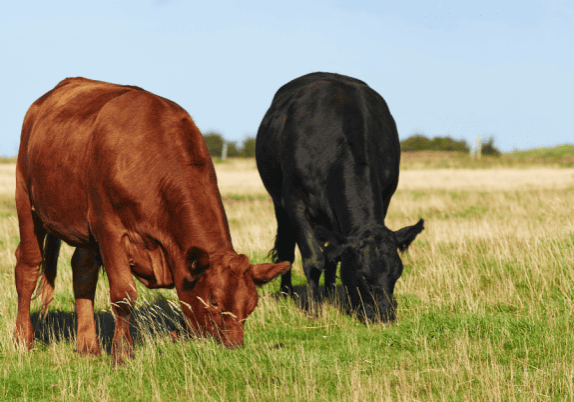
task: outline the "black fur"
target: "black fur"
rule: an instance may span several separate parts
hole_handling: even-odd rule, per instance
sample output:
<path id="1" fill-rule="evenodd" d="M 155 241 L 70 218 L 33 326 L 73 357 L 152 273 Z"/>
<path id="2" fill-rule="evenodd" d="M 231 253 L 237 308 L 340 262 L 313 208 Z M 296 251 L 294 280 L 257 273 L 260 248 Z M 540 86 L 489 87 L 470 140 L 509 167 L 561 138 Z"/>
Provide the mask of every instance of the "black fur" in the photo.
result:
<path id="1" fill-rule="evenodd" d="M 334 285 L 337 262 L 341 261 L 341 278 L 348 291 L 352 306 L 370 320 L 391 320 L 395 318 L 394 286 L 402 272 L 402 263 L 397 249 L 405 250 L 423 228 L 422 218 L 416 225 L 393 232 L 385 226 L 384 221 L 391 198 L 398 184 L 400 153 L 400 145 L 395 123 L 383 98 L 362 81 L 342 75 L 327 73 L 312 73 L 293 80 L 278 90 L 259 128 L 256 143 L 257 165 L 264 184 L 273 199 L 278 227 L 275 245 L 271 253 L 275 261 L 293 261 L 295 244 L 299 246 L 303 260 L 303 267 L 312 291 L 316 293 L 321 273 L 326 272 L 325 286 L 329 291 Z M 282 291 L 292 292 L 290 271 L 282 276 Z"/>

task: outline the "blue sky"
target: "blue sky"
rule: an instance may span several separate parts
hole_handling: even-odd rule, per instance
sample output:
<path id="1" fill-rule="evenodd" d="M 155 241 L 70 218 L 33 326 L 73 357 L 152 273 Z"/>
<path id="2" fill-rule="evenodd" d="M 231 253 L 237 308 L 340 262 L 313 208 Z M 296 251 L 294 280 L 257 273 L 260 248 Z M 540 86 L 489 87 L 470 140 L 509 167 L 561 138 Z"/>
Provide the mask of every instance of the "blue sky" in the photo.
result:
<path id="1" fill-rule="evenodd" d="M 1 86 L 0 111 L 0 155 L 17 155 L 22 119 L 31 103 L 66 77 L 82 76 L 115 83 L 136 85 L 177 102 L 188 111 L 201 131 L 218 130 L 229 140 L 240 141 L 246 136 L 255 134 L 276 90 L 292 79 L 313 71 L 337 72 L 364 80 L 385 98 L 396 121 L 401 140 L 418 131 L 430 136 L 445 135 L 468 140 L 495 136 L 495 145 L 504 151 L 574 143 L 574 8 L 572 0 L 518 1 L 384 1 L 342 0 L 273 2 L 248 0 L 199 2 L 182 0 L 70 2 L 54 1 L 9 2 L 0 15 Z"/>

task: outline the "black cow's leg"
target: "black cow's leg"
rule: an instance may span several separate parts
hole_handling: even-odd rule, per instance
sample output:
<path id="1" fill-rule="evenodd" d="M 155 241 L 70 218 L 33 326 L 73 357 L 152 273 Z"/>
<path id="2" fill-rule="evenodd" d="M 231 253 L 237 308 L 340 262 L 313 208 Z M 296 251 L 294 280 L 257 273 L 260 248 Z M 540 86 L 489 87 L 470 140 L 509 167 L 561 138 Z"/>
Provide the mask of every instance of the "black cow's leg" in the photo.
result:
<path id="1" fill-rule="evenodd" d="M 327 296 L 333 293 L 335 289 L 336 272 L 338 263 L 337 262 L 325 261 L 325 292 Z"/>
<path id="2" fill-rule="evenodd" d="M 319 297 L 319 280 L 324 267 L 325 260 L 322 251 L 316 238 L 312 227 L 306 214 L 306 208 L 303 202 L 295 200 L 290 202 L 290 205 L 286 208 L 291 211 L 292 215 L 291 221 L 296 241 L 302 257 L 303 268 L 308 281 L 308 284 L 315 298 Z"/>
<path id="3" fill-rule="evenodd" d="M 276 262 L 288 261 L 292 264 L 294 260 L 295 238 L 291 226 L 288 214 L 282 206 L 274 201 L 276 219 L 277 221 L 277 235 L 275 241 L 275 245 L 272 251 L 274 255 L 273 261 Z M 291 269 L 281 276 L 281 291 L 290 294 L 292 293 L 291 270 Z"/>

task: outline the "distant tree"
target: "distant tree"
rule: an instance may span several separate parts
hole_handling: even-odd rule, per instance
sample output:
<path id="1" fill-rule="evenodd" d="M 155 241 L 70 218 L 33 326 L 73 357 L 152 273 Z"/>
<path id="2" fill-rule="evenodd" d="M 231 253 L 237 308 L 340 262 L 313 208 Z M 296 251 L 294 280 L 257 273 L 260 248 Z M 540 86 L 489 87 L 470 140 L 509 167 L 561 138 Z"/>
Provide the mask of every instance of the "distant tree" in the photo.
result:
<path id="1" fill-rule="evenodd" d="M 242 150 L 242 156 L 245 157 L 255 157 L 255 138 L 250 136 L 249 136 L 243 141 Z"/>
<path id="2" fill-rule="evenodd" d="M 431 150 L 442 151 L 455 151 L 467 153 L 469 152 L 469 148 L 465 140 L 455 140 L 448 136 L 443 137 L 436 137 L 431 140 Z"/>
<path id="3" fill-rule="evenodd" d="M 415 133 L 410 137 L 401 142 L 401 151 L 407 151 L 405 152 L 414 151 L 421 151 L 430 149 L 430 141 L 424 134 L 420 133 Z"/>
<path id="4" fill-rule="evenodd" d="M 205 133 L 203 135 L 209 150 L 210 155 L 213 157 L 221 157 L 224 139 L 222 134 L 220 132 L 212 130 Z M 228 150 L 228 156 L 229 154 L 229 148 Z"/>
<path id="5" fill-rule="evenodd" d="M 227 142 L 227 157 L 255 157 L 255 137 L 248 135 L 243 141 L 239 147 L 237 142 L 231 141 L 226 141 L 222 134 L 218 131 L 214 130 L 210 130 L 203 134 L 211 156 L 214 157 L 222 157 L 223 143 Z"/>
<path id="6" fill-rule="evenodd" d="M 415 133 L 410 137 L 401 142 L 401 150 L 406 152 L 413 151 L 424 151 L 428 150 L 439 151 L 455 151 L 469 153 L 469 148 L 465 140 L 457 140 L 453 139 L 449 136 L 441 137 L 436 137 L 432 139 L 427 138 L 423 133 Z"/>
<path id="7" fill-rule="evenodd" d="M 494 137 L 490 137 L 487 142 L 482 144 L 481 151 L 483 155 L 499 156 L 500 155 L 500 151 L 494 146 Z"/>
<path id="8" fill-rule="evenodd" d="M 233 142 L 227 141 L 228 144 L 227 157 L 240 157 L 242 156 L 242 152 L 238 149 L 236 142 Z M 221 156 L 221 155 L 222 154 L 218 155 Z"/>

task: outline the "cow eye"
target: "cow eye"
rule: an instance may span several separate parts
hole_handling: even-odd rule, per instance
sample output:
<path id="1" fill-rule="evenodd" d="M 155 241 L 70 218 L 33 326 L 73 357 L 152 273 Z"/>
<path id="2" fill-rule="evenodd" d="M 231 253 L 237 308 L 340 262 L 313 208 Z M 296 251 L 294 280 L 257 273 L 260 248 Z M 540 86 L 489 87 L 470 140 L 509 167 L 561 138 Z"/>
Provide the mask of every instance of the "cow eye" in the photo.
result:
<path id="1" fill-rule="evenodd" d="M 210 298 L 209 300 L 211 305 L 216 306 L 220 305 L 218 304 L 220 303 L 216 302 L 213 296 L 213 294 L 210 294 Z"/>

